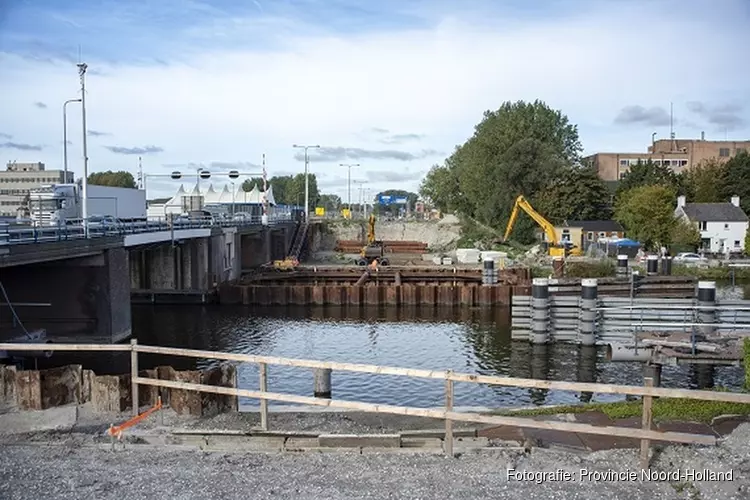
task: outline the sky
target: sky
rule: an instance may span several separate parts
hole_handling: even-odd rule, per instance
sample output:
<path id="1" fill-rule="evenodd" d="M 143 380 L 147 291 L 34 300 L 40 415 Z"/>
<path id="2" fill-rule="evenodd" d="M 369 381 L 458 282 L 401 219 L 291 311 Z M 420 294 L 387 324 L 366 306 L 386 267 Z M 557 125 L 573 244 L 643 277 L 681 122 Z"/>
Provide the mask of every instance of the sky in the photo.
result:
<path id="1" fill-rule="evenodd" d="M 349 168 L 340 164 L 360 164 L 351 168 L 352 202 L 358 202 L 361 185 L 369 197 L 388 188 L 416 191 L 425 173 L 470 137 L 485 111 L 497 109 L 504 101 L 540 99 L 566 114 L 578 128 L 585 152 L 645 152 L 655 131 L 658 138 L 669 138 L 671 103 L 676 137 L 739 140 L 750 140 L 750 66 L 744 63 L 750 43 L 750 3 L 746 0 L 541 0 L 527 3 L 521 0 L 379 0 L 375 2 L 335 0 L 1 0 L 0 11 L 0 161 L 43 161 L 48 169 L 63 168 L 63 101 L 81 97 L 77 62 L 85 62 L 89 171 L 124 170 L 137 174 L 139 156 L 148 179 L 148 198 L 173 195 L 180 183 L 161 176 L 176 170 L 193 176 L 182 181 L 191 187 L 197 168 L 212 170 L 214 187 L 222 188 L 231 169 L 250 175 L 260 172 L 263 154 L 269 176 L 304 172 L 304 153 L 292 145 L 321 145 L 309 150 L 309 170 L 317 175 L 321 191 L 348 199 Z M 83 172 L 81 104 L 75 102 L 68 105 L 69 166 L 79 177 Z"/>

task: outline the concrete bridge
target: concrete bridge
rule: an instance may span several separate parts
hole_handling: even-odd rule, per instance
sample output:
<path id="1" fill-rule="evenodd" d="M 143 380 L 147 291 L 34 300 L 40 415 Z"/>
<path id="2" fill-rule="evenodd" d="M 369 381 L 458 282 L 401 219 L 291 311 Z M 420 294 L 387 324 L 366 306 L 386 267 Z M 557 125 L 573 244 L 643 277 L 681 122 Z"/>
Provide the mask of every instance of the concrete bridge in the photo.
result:
<path id="1" fill-rule="evenodd" d="M 0 244 L 0 283 L 13 307 L 9 309 L 5 296 L 0 295 L 0 339 L 10 340 L 26 338 L 23 328 L 28 331 L 46 329 L 48 339 L 63 341 L 83 338 L 93 342 L 117 342 L 131 336 L 130 300 L 132 290 L 206 292 L 222 284 L 239 278 L 243 270 L 286 257 L 299 223 L 287 219 L 273 221 L 269 224 L 207 225 L 200 227 L 158 227 L 150 231 L 115 232 L 65 239 L 59 237 L 42 239 L 24 244 Z M 16 313 L 23 327 L 18 324 L 12 310 Z"/>

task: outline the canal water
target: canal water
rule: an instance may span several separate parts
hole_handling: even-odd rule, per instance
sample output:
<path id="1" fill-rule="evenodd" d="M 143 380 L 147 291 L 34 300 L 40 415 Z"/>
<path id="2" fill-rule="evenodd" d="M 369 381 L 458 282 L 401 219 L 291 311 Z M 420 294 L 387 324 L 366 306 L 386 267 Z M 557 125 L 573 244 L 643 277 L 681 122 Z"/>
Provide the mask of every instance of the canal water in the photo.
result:
<path id="1" fill-rule="evenodd" d="M 133 306 L 133 333 L 140 343 L 145 344 L 294 358 L 370 364 L 397 367 L 444 370 L 449 369 L 465 373 L 570 381 L 640 384 L 644 370 L 640 363 L 606 362 L 604 349 L 562 344 L 533 346 L 526 342 L 510 341 L 510 309 L 427 309 L 397 310 L 393 309 L 301 308 L 284 307 L 255 309 L 241 306 Z M 442 406 L 444 394 L 442 381 L 333 371 L 332 380 L 333 398 L 346 400 L 423 407 Z M 455 405 L 465 407 L 509 407 L 617 400 L 622 397 L 576 393 L 457 383 L 455 387 Z M 663 368 L 662 386 L 684 388 L 741 387 L 744 377 L 742 368 L 732 367 L 700 368 L 685 366 Z M 269 365 L 269 391 L 312 396 L 313 382 L 311 369 Z M 129 354 L 87 353 L 72 359 L 61 353 L 43 364 L 56 365 L 76 361 L 100 374 L 129 372 Z M 218 361 L 148 355 L 139 357 L 142 369 L 167 364 L 183 370 L 211 366 Z M 238 369 L 240 388 L 258 388 L 258 371 L 253 364 L 239 364 Z M 744 289 L 727 287 L 720 292 L 724 297 L 744 298 Z M 242 400 L 243 405 L 256 406 L 255 400 Z"/>

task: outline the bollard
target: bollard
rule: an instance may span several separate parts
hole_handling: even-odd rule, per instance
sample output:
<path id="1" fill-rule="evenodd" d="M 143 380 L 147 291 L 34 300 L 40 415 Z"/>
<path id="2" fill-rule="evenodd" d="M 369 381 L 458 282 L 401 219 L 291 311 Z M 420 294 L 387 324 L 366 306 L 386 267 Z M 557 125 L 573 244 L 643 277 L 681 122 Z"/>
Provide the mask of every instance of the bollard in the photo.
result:
<path id="1" fill-rule="evenodd" d="M 716 313 L 715 309 L 716 295 L 716 283 L 712 281 L 698 281 L 698 299 L 697 303 L 699 308 L 697 314 L 698 323 L 703 323 L 698 326 L 695 338 L 696 342 L 705 340 L 706 336 L 715 332 Z"/>
<path id="2" fill-rule="evenodd" d="M 649 255 L 647 258 L 647 276 L 654 276 L 658 274 L 658 263 L 659 257 L 655 255 Z"/>
<path id="3" fill-rule="evenodd" d="M 672 257 L 665 257 L 662 261 L 662 274 L 666 276 L 671 276 L 672 274 L 672 264 L 673 262 Z"/>
<path id="4" fill-rule="evenodd" d="M 331 399 L 331 376 L 332 370 L 330 369 L 316 368 L 318 369 L 314 369 L 314 397 L 325 398 Z"/>
<path id="5" fill-rule="evenodd" d="M 588 278 L 590 279 L 582 279 L 581 284 L 582 293 L 581 298 L 581 308 L 579 320 L 579 340 L 582 345 L 587 346 L 595 345 L 596 335 L 596 325 L 598 288 L 596 279 Z"/>
<path id="6" fill-rule="evenodd" d="M 543 344 L 547 342 L 549 323 L 549 283 L 548 279 L 540 278 L 534 278 L 532 282 L 532 342 L 535 344 Z"/>
<path id="7" fill-rule="evenodd" d="M 662 365 L 649 362 L 644 364 L 644 380 L 650 378 L 653 380 L 653 387 L 660 387 L 662 367 Z"/>
<path id="8" fill-rule="evenodd" d="M 493 257 L 485 257 L 483 264 L 483 272 L 482 283 L 485 285 L 493 285 L 497 282 L 495 274 L 495 263 Z"/>
<path id="9" fill-rule="evenodd" d="M 617 262 L 616 275 L 619 277 L 627 277 L 628 273 L 628 256 L 622 254 L 617 256 Z"/>

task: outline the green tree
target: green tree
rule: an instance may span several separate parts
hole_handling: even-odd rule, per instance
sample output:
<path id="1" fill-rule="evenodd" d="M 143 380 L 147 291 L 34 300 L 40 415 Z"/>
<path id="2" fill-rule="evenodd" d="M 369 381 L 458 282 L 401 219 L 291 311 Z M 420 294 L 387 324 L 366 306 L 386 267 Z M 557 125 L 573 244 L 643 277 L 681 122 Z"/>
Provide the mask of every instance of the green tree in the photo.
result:
<path id="1" fill-rule="evenodd" d="M 539 196 L 539 200 L 537 208 L 547 219 L 554 223 L 561 223 L 566 220 L 608 220 L 612 217 L 611 204 L 612 193 L 598 175 L 596 171 L 588 167 L 574 167 L 565 169 L 559 177 L 552 182 L 545 190 L 543 196 Z"/>
<path id="2" fill-rule="evenodd" d="M 681 180 L 671 168 L 660 164 L 658 165 L 650 160 L 643 162 L 639 161 L 636 165 L 631 166 L 629 171 L 623 177 L 618 185 L 617 194 L 618 199 L 621 193 L 629 191 L 634 188 L 644 186 L 663 185 L 674 189 L 675 192 L 682 192 L 681 185 Z"/>
<path id="3" fill-rule="evenodd" d="M 339 195 L 331 194 L 321 194 L 319 198 L 318 206 L 325 208 L 326 212 L 339 212 L 342 206 L 342 201 Z"/>
<path id="4" fill-rule="evenodd" d="M 376 203 L 379 196 L 390 196 L 393 198 L 406 198 L 407 204 L 413 210 L 414 207 L 419 197 L 417 193 L 415 193 L 403 190 L 396 190 L 392 189 L 383 191 L 375 195 L 376 204 L 374 206 L 374 210 L 377 215 L 385 215 L 383 214 L 397 215 L 400 209 L 406 209 L 406 205 L 393 204 L 387 205 L 382 205 Z"/>
<path id="5" fill-rule="evenodd" d="M 497 230 L 503 229 L 508 220 L 516 197 L 521 193 L 534 204 L 543 190 L 568 167 L 579 164 L 581 148 L 577 130 L 560 111 L 553 110 L 540 100 L 530 103 L 520 102 L 506 102 L 498 110 L 485 112 L 482 120 L 475 128 L 474 134 L 464 145 L 458 146 L 443 166 L 433 168 L 423 181 L 419 192 L 442 210 L 456 212 Z M 522 216 L 517 223 L 513 238 L 523 241 L 532 241 L 534 224 L 528 217 Z"/>
<path id="6" fill-rule="evenodd" d="M 744 251 L 746 255 L 750 255 L 750 228 L 747 229 L 744 241 Z"/>
<path id="7" fill-rule="evenodd" d="M 701 235 L 696 224 L 683 219 L 681 219 L 676 221 L 673 227 L 669 244 L 677 251 L 685 251 L 694 252 L 701 243 Z"/>
<path id="8" fill-rule="evenodd" d="M 655 249 L 662 245 L 669 245 L 673 235 L 673 231 L 677 221 L 674 215 L 674 201 L 676 194 L 674 188 L 663 185 L 644 185 L 624 192 L 618 197 L 615 207 L 615 219 L 623 225 L 630 237 L 639 241 L 647 248 Z"/>
<path id="9" fill-rule="evenodd" d="M 726 162 L 725 166 L 723 184 L 723 201 L 729 201 L 733 195 L 740 196 L 740 203 L 741 207 L 745 213 L 750 213 L 750 154 L 746 152 L 741 152 Z"/>
<path id="10" fill-rule="evenodd" d="M 690 203 L 714 203 L 726 201 L 725 194 L 726 164 L 716 159 L 712 159 L 703 162 L 685 171 L 681 176 L 687 198 Z"/>
<path id="11" fill-rule="evenodd" d="M 130 172 L 124 171 L 108 171 L 104 172 L 96 172 L 89 174 L 87 180 L 88 184 L 104 186 L 131 188 L 135 189 L 137 186 L 133 176 Z"/>

